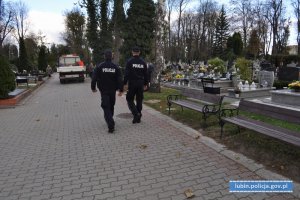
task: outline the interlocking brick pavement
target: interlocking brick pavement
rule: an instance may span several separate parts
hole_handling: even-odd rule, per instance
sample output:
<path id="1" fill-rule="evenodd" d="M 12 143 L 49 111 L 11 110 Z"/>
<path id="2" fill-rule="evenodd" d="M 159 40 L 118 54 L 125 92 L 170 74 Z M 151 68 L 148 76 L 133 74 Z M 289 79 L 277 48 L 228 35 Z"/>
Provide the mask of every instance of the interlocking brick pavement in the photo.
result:
<path id="1" fill-rule="evenodd" d="M 293 194 L 251 193 L 238 194 L 228 192 L 228 181 L 236 179 L 242 180 L 251 179 L 273 179 L 273 175 L 252 161 L 242 159 L 239 161 L 232 159 L 235 153 L 224 149 L 209 139 L 202 137 L 197 140 L 192 137 L 197 132 L 145 106 L 143 112 L 142 122 L 138 124 L 131 124 L 132 119 L 116 117 L 120 114 L 129 113 L 126 102 L 125 97 L 118 98 L 115 109 L 116 130 L 114 134 L 108 134 L 100 104 L 100 95 L 91 93 L 89 79 L 84 83 L 73 83 L 60 85 L 57 75 L 49 80 L 18 106 L 12 109 L 0 109 L 0 199 L 33 200 L 51 199 L 56 200 L 85 200 L 114 199 L 118 200 L 141 199 L 149 200 L 162 199 L 180 200 L 185 199 L 184 191 L 191 188 L 195 195 L 194 199 L 295 199 L 300 198 L 298 186 Z"/>

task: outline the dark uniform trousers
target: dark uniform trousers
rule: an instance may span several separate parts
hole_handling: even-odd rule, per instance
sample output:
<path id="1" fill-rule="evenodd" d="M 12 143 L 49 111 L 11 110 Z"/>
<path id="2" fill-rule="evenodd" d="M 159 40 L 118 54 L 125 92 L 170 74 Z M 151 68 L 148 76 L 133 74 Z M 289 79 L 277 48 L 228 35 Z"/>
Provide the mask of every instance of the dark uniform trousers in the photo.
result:
<path id="1" fill-rule="evenodd" d="M 104 117 L 109 129 L 113 129 L 115 124 L 113 117 L 114 113 L 114 107 L 116 99 L 116 91 L 104 91 L 102 92 L 101 93 L 101 106 L 104 112 Z"/>
<path id="2" fill-rule="evenodd" d="M 130 110 L 134 116 L 137 116 L 137 114 L 141 114 L 142 109 L 143 93 L 144 85 L 144 81 L 142 80 L 136 80 L 132 81 L 129 81 L 128 85 L 128 89 L 126 97 L 127 102 Z M 136 100 L 136 104 L 135 106 L 134 99 Z"/>

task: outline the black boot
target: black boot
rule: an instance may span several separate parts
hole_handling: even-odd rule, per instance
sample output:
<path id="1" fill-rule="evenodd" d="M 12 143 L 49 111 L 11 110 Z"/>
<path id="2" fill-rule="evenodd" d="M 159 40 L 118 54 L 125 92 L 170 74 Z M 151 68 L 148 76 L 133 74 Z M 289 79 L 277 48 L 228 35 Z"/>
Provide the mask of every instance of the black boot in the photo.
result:
<path id="1" fill-rule="evenodd" d="M 109 127 L 108 133 L 113 133 L 115 131 L 114 127 Z"/>
<path id="2" fill-rule="evenodd" d="M 136 124 L 134 123 L 140 123 L 141 121 L 141 115 L 139 112 L 138 114 L 134 116 L 134 118 L 132 122 L 132 123 Z"/>

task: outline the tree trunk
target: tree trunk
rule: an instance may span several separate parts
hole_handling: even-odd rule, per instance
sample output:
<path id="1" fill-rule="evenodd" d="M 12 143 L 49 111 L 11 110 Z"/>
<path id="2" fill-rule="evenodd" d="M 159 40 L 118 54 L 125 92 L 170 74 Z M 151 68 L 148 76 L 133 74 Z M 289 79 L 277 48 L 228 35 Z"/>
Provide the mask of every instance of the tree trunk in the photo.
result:
<path id="1" fill-rule="evenodd" d="M 113 59 L 114 63 L 118 63 L 119 65 L 120 59 L 120 49 L 122 44 L 122 40 L 120 34 L 121 34 L 119 30 L 115 30 L 115 38 L 113 48 L 114 46 L 114 55 Z"/>
<path id="2" fill-rule="evenodd" d="M 149 91 L 151 92 L 155 92 L 159 93 L 160 91 L 160 75 L 162 68 L 163 70 L 164 62 L 164 50 L 163 52 L 164 42 L 163 38 L 164 34 L 164 30 L 165 6 L 165 0 L 159 0 L 158 3 L 156 17 L 157 15 L 156 26 L 155 45 L 155 63 L 154 68 L 151 75 L 150 86 Z"/>

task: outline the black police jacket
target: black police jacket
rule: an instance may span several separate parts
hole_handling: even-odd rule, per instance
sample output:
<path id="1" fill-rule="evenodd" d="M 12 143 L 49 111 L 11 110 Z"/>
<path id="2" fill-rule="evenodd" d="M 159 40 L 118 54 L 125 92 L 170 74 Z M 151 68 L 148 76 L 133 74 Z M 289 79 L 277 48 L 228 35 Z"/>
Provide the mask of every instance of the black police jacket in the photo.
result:
<path id="1" fill-rule="evenodd" d="M 123 90 L 123 86 L 121 73 L 120 68 L 109 60 L 106 60 L 106 61 L 100 64 L 95 68 L 93 73 L 91 85 L 91 89 L 94 90 L 96 89 L 96 84 L 97 82 L 97 86 L 101 92 L 110 91 L 114 91 L 118 90 L 122 92 Z"/>
<path id="2" fill-rule="evenodd" d="M 139 80 L 143 80 L 144 84 L 144 85 L 148 85 L 147 66 L 143 59 L 137 56 L 134 56 L 128 60 L 126 65 L 124 79 L 124 84 L 127 84 L 127 82 L 135 81 Z"/>

